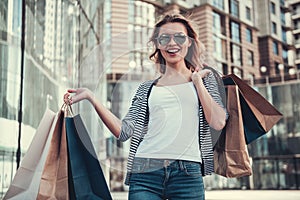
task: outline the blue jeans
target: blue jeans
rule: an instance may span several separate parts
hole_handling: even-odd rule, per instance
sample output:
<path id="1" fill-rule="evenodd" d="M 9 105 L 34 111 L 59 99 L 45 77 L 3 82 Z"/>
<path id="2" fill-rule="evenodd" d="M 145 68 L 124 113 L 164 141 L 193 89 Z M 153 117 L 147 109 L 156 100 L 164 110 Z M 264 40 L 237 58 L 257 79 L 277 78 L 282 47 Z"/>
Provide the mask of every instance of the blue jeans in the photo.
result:
<path id="1" fill-rule="evenodd" d="M 190 161 L 172 160 L 157 159 L 143 158 L 135 158 L 129 184 L 129 200 L 159 200 L 163 199 L 176 200 L 205 200 L 204 190 L 204 186 L 201 171 L 201 167 L 200 163 Z"/>

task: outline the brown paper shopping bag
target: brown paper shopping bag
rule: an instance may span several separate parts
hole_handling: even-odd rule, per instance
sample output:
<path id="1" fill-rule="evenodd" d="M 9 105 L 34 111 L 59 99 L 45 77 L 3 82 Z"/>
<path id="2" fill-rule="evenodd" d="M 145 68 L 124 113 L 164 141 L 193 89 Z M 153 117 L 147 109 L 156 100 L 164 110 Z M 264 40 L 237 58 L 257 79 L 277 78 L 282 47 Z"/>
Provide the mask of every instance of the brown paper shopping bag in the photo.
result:
<path id="1" fill-rule="evenodd" d="M 44 165 L 50 144 L 50 143 L 54 129 L 53 123 L 54 125 L 58 119 L 58 115 L 55 115 L 55 113 L 49 110 L 46 110 L 42 119 L 39 125 L 31 143 L 23 159 L 19 168 L 16 173 L 10 186 L 3 199 L 6 200 L 29 200 L 36 199 L 38 191 L 40 181 Z"/>
<path id="2" fill-rule="evenodd" d="M 55 127 L 49 150 L 41 178 L 39 190 L 37 198 L 39 200 L 47 199 L 58 200 L 69 200 L 68 183 L 68 174 L 67 151 L 66 132 L 64 120 L 64 111 L 60 110 L 58 115 L 58 119 Z"/>
<path id="3" fill-rule="evenodd" d="M 214 165 L 215 173 L 229 178 L 247 176 L 251 175 L 252 171 L 249 157 L 245 139 L 243 121 L 243 117 L 241 111 L 241 107 L 239 97 L 239 92 L 238 87 L 234 85 L 229 85 L 231 86 L 227 86 L 227 110 L 229 114 L 229 118 L 223 131 L 216 144 L 214 148 Z"/>
<path id="4" fill-rule="evenodd" d="M 238 86 L 240 97 L 240 102 L 243 118 L 244 116 L 244 122 L 243 120 L 246 144 L 248 144 L 265 134 L 282 118 L 282 114 L 270 103 L 265 98 L 237 76 L 233 74 L 230 74 L 223 77 L 224 85 L 234 85 Z"/>

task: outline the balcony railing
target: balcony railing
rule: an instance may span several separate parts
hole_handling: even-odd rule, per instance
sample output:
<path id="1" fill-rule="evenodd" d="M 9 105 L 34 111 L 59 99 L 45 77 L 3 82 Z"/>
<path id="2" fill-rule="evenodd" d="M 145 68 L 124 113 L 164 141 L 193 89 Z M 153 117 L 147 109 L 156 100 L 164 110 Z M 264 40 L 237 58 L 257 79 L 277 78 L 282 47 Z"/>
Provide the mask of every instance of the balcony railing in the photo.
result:
<path id="1" fill-rule="evenodd" d="M 277 84 L 289 82 L 294 81 L 300 81 L 300 72 L 296 72 L 295 74 L 288 74 L 273 76 L 266 76 L 254 79 L 252 83 L 254 85 L 267 85 L 272 84 L 276 85 Z M 249 83 L 251 84 L 250 80 Z"/>

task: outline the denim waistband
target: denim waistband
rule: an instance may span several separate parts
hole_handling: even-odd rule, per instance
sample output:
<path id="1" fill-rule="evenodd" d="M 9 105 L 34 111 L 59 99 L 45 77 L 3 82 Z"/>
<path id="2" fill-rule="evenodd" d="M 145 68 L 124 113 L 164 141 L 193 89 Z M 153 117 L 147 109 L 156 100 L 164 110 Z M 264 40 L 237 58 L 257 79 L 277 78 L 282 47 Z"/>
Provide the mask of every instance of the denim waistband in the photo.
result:
<path id="1" fill-rule="evenodd" d="M 193 164 L 201 166 L 199 162 L 189 161 L 184 160 L 166 159 L 146 158 L 136 157 L 134 158 L 133 167 L 133 172 L 150 171 L 168 167 L 173 168 L 181 169 L 182 170 L 186 169 L 186 165 Z"/>

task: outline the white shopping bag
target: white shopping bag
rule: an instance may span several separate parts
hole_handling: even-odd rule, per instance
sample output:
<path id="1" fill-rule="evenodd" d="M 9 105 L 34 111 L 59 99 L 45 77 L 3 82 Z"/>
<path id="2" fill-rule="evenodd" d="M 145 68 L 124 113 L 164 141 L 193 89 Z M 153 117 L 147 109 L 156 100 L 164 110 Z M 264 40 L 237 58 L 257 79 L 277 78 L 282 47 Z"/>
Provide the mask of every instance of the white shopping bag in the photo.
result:
<path id="1" fill-rule="evenodd" d="M 5 195 L 3 200 L 31 200 L 36 199 L 39 188 L 39 184 L 40 182 L 43 169 L 49 148 L 55 125 L 58 119 L 58 113 L 56 114 L 50 110 L 48 108 L 45 112 L 26 154 L 22 160 L 21 164 L 14 177 Z"/>

